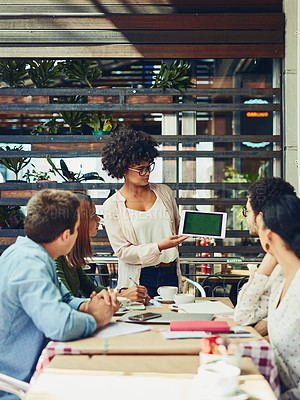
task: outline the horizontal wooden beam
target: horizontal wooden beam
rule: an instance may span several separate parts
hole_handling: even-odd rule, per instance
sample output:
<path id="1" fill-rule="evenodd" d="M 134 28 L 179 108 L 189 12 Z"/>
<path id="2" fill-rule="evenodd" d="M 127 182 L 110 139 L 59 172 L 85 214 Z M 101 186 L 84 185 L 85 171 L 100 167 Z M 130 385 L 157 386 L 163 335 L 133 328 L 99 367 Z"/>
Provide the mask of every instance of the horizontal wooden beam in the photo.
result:
<path id="1" fill-rule="evenodd" d="M 158 31 L 146 30 L 111 31 L 99 30 L 63 30 L 59 29 L 53 30 L 26 30 L 22 29 L 14 30 L 10 30 L 0 29 L 0 43 L 5 44 L 13 43 L 36 44 L 50 43 L 63 44 L 78 44 L 82 43 L 111 44 L 167 44 L 209 44 L 264 44 L 283 44 L 284 40 L 284 34 L 282 30 L 233 30 L 229 31 L 223 30 L 162 30 Z"/>
<path id="2" fill-rule="evenodd" d="M 52 44 L 42 44 L 38 45 L 24 44 L 21 46 L 17 44 L 4 44 L 0 45 L 1 58 L 48 58 L 52 59 L 81 58 L 87 58 L 91 59 L 98 58 L 115 58 L 116 56 L 121 59 L 126 58 L 140 59 L 141 58 L 163 59 L 184 58 L 241 58 L 284 58 L 284 44 L 212 44 L 208 45 L 190 44 L 179 45 L 171 44 L 166 45 L 128 44 L 110 44 L 106 45 L 96 44 L 60 44 Z"/>
<path id="3" fill-rule="evenodd" d="M 259 111 L 281 111 L 280 104 L 251 104 L 229 103 L 186 103 L 180 104 L 176 103 L 156 104 L 152 103 L 144 104 L 135 104 L 119 103 L 121 104 L 109 103 L 90 104 L 68 103 L 40 104 L 39 103 L 23 104 L 12 104 L 0 103 L 0 108 L 2 112 L 31 112 L 35 111 L 44 112 L 51 111 L 51 112 L 74 111 L 95 111 L 128 112 L 138 112 L 149 111 L 153 113 L 191 111 L 210 112 Z"/>
<path id="4" fill-rule="evenodd" d="M 260 149 L 256 150 L 238 151 L 202 151 L 198 150 L 190 151 L 178 150 L 180 151 L 159 151 L 159 156 L 165 158 L 171 159 L 184 158 L 188 159 L 205 158 L 210 157 L 215 159 L 232 158 L 249 158 L 264 159 L 281 158 L 281 151 L 264 151 Z M 2 151 L 0 155 L 2 158 L 25 157 L 37 158 L 46 157 L 49 153 L 52 158 L 70 158 L 87 157 L 91 158 L 93 157 L 97 158 L 101 156 L 101 151 L 76 151 L 70 150 L 69 152 L 63 151 L 45 150 L 47 151 Z"/>
<path id="5" fill-rule="evenodd" d="M 165 91 L 155 88 L 143 88 L 139 89 L 135 88 L 78 88 L 74 87 L 44 88 L 16 88 L 2 87 L 0 90 L 0 103 L 1 101 L 1 95 L 6 96 L 10 95 L 15 96 L 69 96 L 71 95 L 100 96 L 104 95 L 109 96 L 120 96 L 124 97 L 129 96 L 156 96 L 164 98 L 165 95 L 182 96 L 186 95 L 191 96 L 259 96 L 268 97 L 279 96 L 281 92 L 280 88 L 189 88 L 185 90 L 180 94 L 176 90 L 166 89 Z"/>
<path id="6" fill-rule="evenodd" d="M 149 30 L 195 30 L 199 31 L 212 29 L 223 30 L 262 30 L 260 31 L 284 29 L 284 14 L 269 13 L 233 14 L 188 14 L 174 14 L 162 15 L 158 14 L 140 15 L 119 15 L 101 16 L 97 15 L 91 16 L 78 16 L 75 13 L 69 17 L 59 16 L 55 13 L 48 15 L 39 15 L 39 17 L 31 14 L 26 17 L 15 14 L 11 15 L 1 13 L 0 18 L 0 23 L 1 29 L 10 30 L 47 30 L 51 29 L 64 30 Z"/>
<path id="7" fill-rule="evenodd" d="M 152 135 L 155 140 L 159 143 L 193 143 L 206 142 L 229 143 L 253 142 L 257 143 L 264 142 L 281 143 L 281 135 L 178 135 Z M 19 143 L 23 144 L 27 143 L 32 144 L 45 144 L 46 147 L 50 143 L 68 143 L 72 148 L 72 144 L 79 143 L 85 144 L 98 143 L 106 143 L 110 136 L 92 135 L 48 135 L 43 135 L 0 135 L 0 141 L 4 143 Z"/>

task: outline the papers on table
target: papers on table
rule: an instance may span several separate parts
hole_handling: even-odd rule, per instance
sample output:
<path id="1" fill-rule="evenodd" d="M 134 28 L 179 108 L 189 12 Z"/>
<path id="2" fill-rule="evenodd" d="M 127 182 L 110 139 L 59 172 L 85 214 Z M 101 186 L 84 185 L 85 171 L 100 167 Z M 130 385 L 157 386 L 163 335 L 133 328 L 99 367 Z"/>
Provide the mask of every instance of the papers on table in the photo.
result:
<path id="1" fill-rule="evenodd" d="M 186 312 L 191 313 L 212 314 L 219 314 L 226 315 L 233 314 L 234 310 L 223 303 L 219 301 L 204 301 L 205 300 L 199 302 L 184 304 L 180 305 L 180 309 Z"/>
<path id="2" fill-rule="evenodd" d="M 211 333 L 203 331 L 177 331 L 163 330 L 159 332 L 161 333 L 161 335 L 166 339 L 182 339 L 199 338 L 203 338 L 211 335 Z M 247 338 L 254 337 L 254 335 L 249 332 L 250 333 L 229 333 L 225 335 L 228 337 L 239 338 L 243 338 L 243 337 Z"/>
<path id="3" fill-rule="evenodd" d="M 210 333 L 208 334 L 207 332 L 203 331 L 176 331 L 164 330 L 160 332 L 165 339 L 177 339 L 196 338 L 202 338 L 212 334 Z"/>
<path id="4" fill-rule="evenodd" d="M 142 332 L 149 330 L 150 330 L 150 327 L 145 325 L 130 323 L 116 322 L 112 322 L 107 325 L 107 326 L 96 332 L 93 336 L 103 338 L 108 338 L 125 335 L 137 333 Z"/>
<path id="5" fill-rule="evenodd" d="M 161 303 L 157 300 L 153 299 L 152 298 L 146 307 L 147 308 L 162 308 L 162 307 Z"/>

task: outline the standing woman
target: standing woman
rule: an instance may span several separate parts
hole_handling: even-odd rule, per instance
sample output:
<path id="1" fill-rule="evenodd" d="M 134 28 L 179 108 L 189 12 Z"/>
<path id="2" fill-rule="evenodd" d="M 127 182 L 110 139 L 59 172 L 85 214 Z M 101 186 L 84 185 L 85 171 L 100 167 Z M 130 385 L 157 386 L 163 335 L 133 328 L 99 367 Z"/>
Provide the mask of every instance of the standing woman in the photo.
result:
<path id="1" fill-rule="evenodd" d="M 80 217 L 80 224 L 78 230 L 78 235 L 74 246 L 68 255 L 60 257 L 55 260 L 57 273 L 60 280 L 63 283 L 73 296 L 80 295 L 89 298 L 93 291 L 98 292 L 108 288 L 95 285 L 85 272 L 82 267 L 88 264 L 87 258 L 92 258 L 93 255 L 91 247 L 90 238 L 97 234 L 100 218 L 96 213 L 95 204 L 88 195 L 80 193 L 76 193 L 80 201 L 80 205 L 78 209 L 78 213 Z M 146 293 L 146 288 L 139 286 L 128 289 L 124 287 L 122 291 L 118 291 L 120 296 L 126 297 L 133 301 L 138 301 L 147 304 L 150 299 L 148 297 Z"/>
<path id="2" fill-rule="evenodd" d="M 154 159 L 158 156 L 157 143 L 151 136 L 141 131 L 134 130 L 128 126 L 124 125 L 111 133 L 109 139 L 102 152 L 103 169 L 107 171 L 110 176 L 120 179 L 124 177 L 125 181 L 121 189 L 104 202 L 104 223 L 112 247 L 118 258 L 118 288 L 129 287 L 137 283 L 146 287 L 151 298 L 157 295 L 157 288 L 166 285 L 179 287 L 181 280 L 177 246 L 188 237 L 177 235 L 179 223 L 179 216 L 177 206 L 171 190 L 167 185 L 149 183 L 150 172 L 155 168 Z"/>
<path id="3" fill-rule="evenodd" d="M 272 286 L 269 302 L 268 313 L 268 328 L 270 343 L 274 351 L 282 390 L 281 400 L 294 399 L 300 399 L 300 318 L 299 314 L 300 304 L 300 298 L 299 294 L 300 286 L 300 199 L 295 196 L 285 195 L 273 201 L 266 204 L 262 212 L 258 216 L 259 236 L 261 244 L 265 251 L 273 256 L 281 266 L 284 276 L 284 281 L 280 280 Z"/>

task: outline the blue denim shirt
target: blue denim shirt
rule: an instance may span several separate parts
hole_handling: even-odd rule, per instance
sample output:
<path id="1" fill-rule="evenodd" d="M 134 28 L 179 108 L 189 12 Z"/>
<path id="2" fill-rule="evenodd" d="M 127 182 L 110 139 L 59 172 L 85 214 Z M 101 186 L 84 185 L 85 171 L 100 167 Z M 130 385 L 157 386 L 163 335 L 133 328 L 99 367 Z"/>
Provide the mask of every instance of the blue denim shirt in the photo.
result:
<path id="1" fill-rule="evenodd" d="M 67 341 L 86 337 L 96 330 L 96 322 L 91 315 L 77 311 L 78 307 L 84 300 L 73 297 L 58 279 L 54 261 L 43 247 L 26 237 L 18 237 L 16 243 L 5 250 L 0 258 L 0 372 L 24 381 L 29 381 L 34 371 L 38 359 L 46 343 L 46 338 L 58 341 Z M 12 399 L 16 396 L 9 395 L 0 391 L 0 398 Z"/>

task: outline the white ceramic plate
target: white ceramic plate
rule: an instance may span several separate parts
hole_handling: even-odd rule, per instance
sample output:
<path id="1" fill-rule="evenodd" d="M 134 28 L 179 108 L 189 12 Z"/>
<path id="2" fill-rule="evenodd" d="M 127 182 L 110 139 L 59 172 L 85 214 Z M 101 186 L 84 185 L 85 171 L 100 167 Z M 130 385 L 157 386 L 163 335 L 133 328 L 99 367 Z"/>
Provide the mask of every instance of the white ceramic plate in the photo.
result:
<path id="1" fill-rule="evenodd" d="M 169 303 L 174 303 L 174 300 L 170 299 L 168 300 L 164 299 L 160 296 L 156 296 L 155 295 L 154 300 L 158 301 L 162 303 L 171 304 Z"/>

